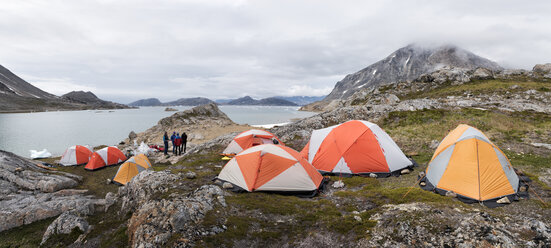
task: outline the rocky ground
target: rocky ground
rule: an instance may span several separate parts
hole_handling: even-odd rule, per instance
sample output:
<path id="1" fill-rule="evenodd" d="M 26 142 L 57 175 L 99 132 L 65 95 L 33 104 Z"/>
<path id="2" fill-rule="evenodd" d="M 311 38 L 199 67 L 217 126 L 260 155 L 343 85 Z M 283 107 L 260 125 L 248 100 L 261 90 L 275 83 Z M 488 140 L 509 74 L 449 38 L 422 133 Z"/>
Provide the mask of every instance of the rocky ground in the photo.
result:
<path id="1" fill-rule="evenodd" d="M 36 247 L 41 243 L 45 246 L 94 247 L 257 247 L 520 247 L 550 247 L 551 240 L 551 115 L 546 108 L 541 109 L 520 103 L 529 109 L 515 108 L 510 105 L 480 105 L 476 98 L 492 89 L 500 102 L 509 91 L 512 99 L 539 106 L 549 105 L 545 89 L 551 89 L 549 82 L 518 79 L 495 82 L 495 77 L 460 84 L 435 83 L 436 87 L 421 90 L 415 94 L 403 88 L 379 88 L 368 96 L 369 102 L 346 103 L 338 109 L 300 120 L 288 125 L 271 129 L 286 144 L 300 151 L 306 143 L 312 130 L 354 119 L 368 120 L 381 126 L 407 154 L 413 157 L 420 165 L 413 173 L 389 178 L 331 177 L 328 187 L 316 197 L 310 199 L 262 193 L 233 193 L 212 181 L 224 164 L 218 155 L 238 132 L 249 127 L 236 125 L 214 106 L 208 105 L 177 113 L 148 130 L 126 140 L 126 144 L 143 141 L 160 144 L 161 131 L 174 129 L 200 133 L 205 138 L 195 139 L 185 155 L 165 157 L 159 154 L 151 156 L 154 170 L 141 173 L 126 186 L 120 187 L 105 182 L 115 174 L 115 166 L 91 174 L 74 168 L 61 168 L 57 171 L 40 169 L 28 161 L 7 153 L 1 153 L 0 168 L 0 207 L 4 231 L 0 233 L 0 246 Z M 530 197 L 500 208 L 491 209 L 478 204 L 465 204 L 453 198 L 422 190 L 416 186 L 417 173 L 424 169 L 439 141 L 460 123 L 467 123 L 484 131 L 507 155 L 514 167 L 531 178 Z M 472 92 L 461 96 L 472 100 L 478 105 L 460 105 L 458 99 L 445 97 L 450 103 L 441 103 L 441 95 L 460 91 L 467 86 Z M 419 86 L 434 84 L 420 80 Z"/>
<path id="2" fill-rule="evenodd" d="M 135 148 L 136 145 L 143 142 L 149 145 L 156 144 L 154 145 L 163 146 L 163 141 L 162 139 L 164 132 L 167 132 L 169 137 L 175 132 L 182 134 L 184 131 L 188 137 L 187 147 L 192 148 L 196 145 L 215 138 L 219 136 L 234 132 L 241 132 L 252 128 L 247 125 L 240 125 L 235 123 L 213 103 L 202 105 L 202 106 L 176 113 L 171 116 L 161 119 L 158 124 L 141 133 L 137 134 L 133 132 L 130 133 L 129 137 L 120 148 L 129 150 Z M 161 163 L 168 162 L 175 163 L 183 157 L 181 156 L 164 157 L 158 154 L 152 158 Z"/>
<path id="3" fill-rule="evenodd" d="M 550 113 L 548 107 L 551 97 L 551 90 L 549 86 L 551 79 L 551 64 L 535 65 L 532 71 L 520 70 L 510 70 L 492 71 L 484 68 L 468 69 L 445 67 L 436 71 L 422 75 L 414 80 L 389 84 L 378 87 L 368 88 L 358 91 L 348 98 L 329 101 L 322 101 L 305 106 L 301 109 L 309 111 L 329 111 L 347 106 L 370 105 L 388 105 L 392 107 L 407 108 L 411 104 L 410 111 L 419 108 L 456 108 L 467 107 L 498 108 L 510 111 L 519 111 L 530 110 Z"/>

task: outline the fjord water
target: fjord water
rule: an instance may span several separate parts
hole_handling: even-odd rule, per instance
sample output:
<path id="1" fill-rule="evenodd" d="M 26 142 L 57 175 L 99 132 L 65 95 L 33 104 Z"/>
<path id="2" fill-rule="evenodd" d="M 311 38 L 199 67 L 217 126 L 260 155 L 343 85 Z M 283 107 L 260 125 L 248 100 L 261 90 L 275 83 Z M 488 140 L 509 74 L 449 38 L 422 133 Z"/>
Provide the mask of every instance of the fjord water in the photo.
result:
<path id="1" fill-rule="evenodd" d="M 61 155 L 68 146 L 80 144 L 93 146 L 104 145 L 115 145 L 127 138 L 130 131 L 141 132 L 156 124 L 160 119 L 176 113 L 164 111 L 165 107 L 142 107 L 138 109 L 104 110 L 67 111 L 30 113 L 0 114 L 0 150 L 9 151 L 24 157 L 30 157 L 29 149 L 40 150 L 45 148 L 55 156 Z M 220 106 L 221 110 L 233 121 L 240 124 L 261 125 L 291 122 L 292 119 L 308 117 L 315 113 L 298 111 L 298 107 L 264 106 Z M 177 106 L 173 107 L 181 111 L 192 107 Z"/>

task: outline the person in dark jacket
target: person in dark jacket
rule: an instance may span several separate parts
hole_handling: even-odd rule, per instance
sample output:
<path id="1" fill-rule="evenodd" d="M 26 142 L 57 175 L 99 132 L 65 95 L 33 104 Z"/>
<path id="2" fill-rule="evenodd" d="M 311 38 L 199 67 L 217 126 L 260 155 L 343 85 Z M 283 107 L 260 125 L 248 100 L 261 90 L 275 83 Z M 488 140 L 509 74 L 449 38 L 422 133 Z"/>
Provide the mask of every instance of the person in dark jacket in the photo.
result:
<path id="1" fill-rule="evenodd" d="M 164 149 L 164 154 L 167 155 L 168 153 L 167 154 L 168 150 L 168 142 L 169 138 L 168 137 L 167 132 L 165 132 L 163 137 Z"/>
<path id="2" fill-rule="evenodd" d="M 183 151 L 184 155 L 186 151 L 187 139 L 187 135 L 184 131 L 181 138 L 182 138 L 182 146 L 181 150 L 183 147 Z"/>
<path id="3" fill-rule="evenodd" d="M 176 132 L 173 132 L 172 136 L 170 138 L 172 143 L 173 153 L 174 155 L 175 153 L 175 148 L 174 143 L 176 136 Z"/>

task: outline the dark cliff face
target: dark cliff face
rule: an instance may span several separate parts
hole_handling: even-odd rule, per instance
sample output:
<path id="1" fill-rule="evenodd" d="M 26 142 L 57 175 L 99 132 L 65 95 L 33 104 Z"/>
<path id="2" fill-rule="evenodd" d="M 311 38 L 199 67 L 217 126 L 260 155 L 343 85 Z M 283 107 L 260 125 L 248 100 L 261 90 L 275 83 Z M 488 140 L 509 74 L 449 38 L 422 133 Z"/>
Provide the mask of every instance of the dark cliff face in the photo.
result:
<path id="1" fill-rule="evenodd" d="M 376 87 L 381 85 L 404 81 L 412 81 L 422 74 L 432 72 L 447 66 L 459 68 L 474 69 L 481 67 L 493 70 L 503 70 L 497 63 L 481 57 L 463 49 L 450 45 L 442 46 L 434 48 L 428 48 L 415 45 L 409 45 L 394 52 L 384 59 L 369 66 L 355 73 L 347 75 L 345 78 L 338 82 L 333 90 L 324 100 L 345 99 L 360 89 Z"/>

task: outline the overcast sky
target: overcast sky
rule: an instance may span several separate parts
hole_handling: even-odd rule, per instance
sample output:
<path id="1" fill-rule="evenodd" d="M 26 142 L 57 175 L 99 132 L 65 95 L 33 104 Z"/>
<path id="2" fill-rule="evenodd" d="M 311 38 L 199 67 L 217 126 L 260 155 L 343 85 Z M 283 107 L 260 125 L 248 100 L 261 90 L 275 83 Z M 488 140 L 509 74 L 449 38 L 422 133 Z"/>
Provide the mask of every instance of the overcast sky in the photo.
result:
<path id="1" fill-rule="evenodd" d="M 247 95 L 257 98 L 279 95 L 327 95 L 336 83 L 347 74 L 357 71 L 385 57 L 397 49 L 412 43 L 430 44 L 451 43 L 500 63 L 504 67 L 530 69 L 537 63 L 551 62 L 551 1 L 394 1 L 311 1 L 283 0 L 219 1 L 215 0 L 171 1 L 110 0 L 24 1 L 0 0 L 0 64 L 41 89 L 59 95 L 75 90 L 92 91 L 101 98 L 126 103 L 143 98 L 156 97 L 163 101 L 186 97 L 204 96 L 213 99 L 241 97 Z"/>

